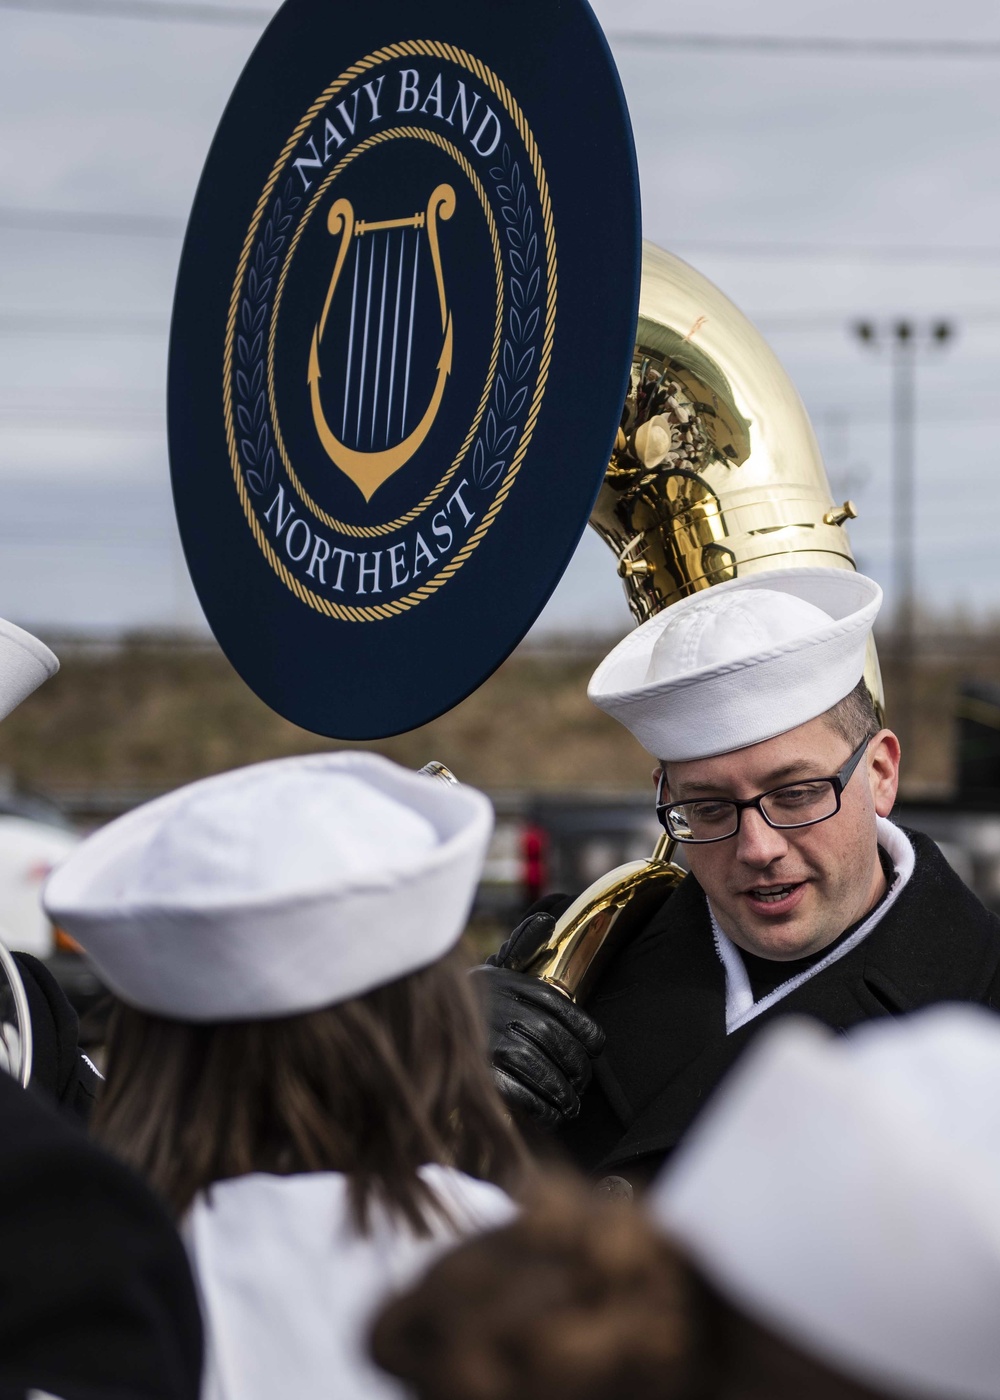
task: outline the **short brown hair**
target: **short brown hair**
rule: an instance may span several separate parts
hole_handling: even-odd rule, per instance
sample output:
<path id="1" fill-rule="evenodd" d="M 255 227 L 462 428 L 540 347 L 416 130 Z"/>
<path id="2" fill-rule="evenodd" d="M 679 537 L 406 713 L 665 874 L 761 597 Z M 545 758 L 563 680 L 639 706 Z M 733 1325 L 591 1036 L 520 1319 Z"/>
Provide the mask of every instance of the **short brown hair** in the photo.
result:
<path id="1" fill-rule="evenodd" d="M 429 1233 L 434 1216 L 446 1214 L 419 1174 L 421 1165 L 438 1162 L 514 1187 L 525 1162 L 523 1149 L 503 1110 L 488 1071 L 483 1026 L 461 955 L 454 953 L 439 963 L 350 1001 L 305 1014 L 269 1020 L 205 1024 L 178 1022 L 117 1005 L 109 1026 L 107 1084 L 94 1116 L 94 1133 L 109 1148 L 139 1171 L 179 1215 L 212 1182 L 260 1171 L 284 1174 L 335 1169 L 348 1174 L 356 1222 L 364 1230 L 373 1200 L 379 1198 L 419 1234 Z"/>
<path id="2" fill-rule="evenodd" d="M 691 1335 L 696 1313 L 691 1274 L 672 1246 L 653 1231 L 640 1213 L 626 1206 L 597 1201 L 585 1186 L 567 1175 L 550 1179 L 519 1219 L 505 1228 L 470 1240 L 434 1265 L 423 1281 L 389 1304 L 373 1326 L 372 1353 L 377 1364 L 412 1388 L 418 1400 L 691 1400 L 697 1393 L 693 1367 L 702 1350 Z"/>
<path id="3" fill-rule="evenodd" d="M 852 751 L 868 736 L 873 735 L 882 727 L 871 694 L 863 677 L 850 693 L 823 714 L 823 719 L 849 746 Z"/>

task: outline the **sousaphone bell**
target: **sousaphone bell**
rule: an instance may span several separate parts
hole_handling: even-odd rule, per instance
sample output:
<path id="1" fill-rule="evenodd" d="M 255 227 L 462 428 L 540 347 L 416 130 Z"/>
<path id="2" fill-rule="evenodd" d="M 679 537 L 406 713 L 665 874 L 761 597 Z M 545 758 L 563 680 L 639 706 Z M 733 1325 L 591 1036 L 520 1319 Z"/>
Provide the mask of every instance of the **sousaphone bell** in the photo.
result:
<path id="1" fill-rule="evenodd" d="M 645 242 L 638 323 L 630 384 L 611 461 L 589 522 L 614 552 L 632 613 L 638 625 L 684 597 L 737 577 L 791 566 L 856 567 L 844 523 L 857 514 L 851 501 L 835 504 L 812 426 L 794 385 L 759 331 L 712 283 L 679 258 Z M 558 920 L 548 942 L 525 969 L 575 999 L 584 999 L 608 957 L 645 924 L 685 873 L 671 858 L 673 845 L 664 834 L 649 860 L 620 865 L 589 887 Z M 874 643 L 870 640 L 864 680 L 881 715 L 883 691 Z"/>

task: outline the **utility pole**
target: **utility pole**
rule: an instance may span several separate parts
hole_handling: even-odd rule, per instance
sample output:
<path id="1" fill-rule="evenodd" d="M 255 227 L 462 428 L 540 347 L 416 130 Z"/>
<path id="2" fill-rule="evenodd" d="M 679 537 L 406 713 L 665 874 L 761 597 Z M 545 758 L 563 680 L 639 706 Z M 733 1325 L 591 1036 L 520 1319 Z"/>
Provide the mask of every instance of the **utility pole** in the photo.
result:
<path id="1" fill-rule="evenodd" d="M 869 321 L 858 322 L 853 329 L 860 342 L 877 349 L 889 344 L 891 366 L 892 471 L 890 485 L 892 500 L 891 574 L 893 583 L 897 689 L 891 721 L 905 753 L 915 741 L 917 594 L 915 556 L 916 492 L 915 472 L 916 360 L 922 348 L 943 348 L 955 335 L 955 325 L 945 320 L 924 323 L 908 320 L 899 320 L 885 327 Z"/>

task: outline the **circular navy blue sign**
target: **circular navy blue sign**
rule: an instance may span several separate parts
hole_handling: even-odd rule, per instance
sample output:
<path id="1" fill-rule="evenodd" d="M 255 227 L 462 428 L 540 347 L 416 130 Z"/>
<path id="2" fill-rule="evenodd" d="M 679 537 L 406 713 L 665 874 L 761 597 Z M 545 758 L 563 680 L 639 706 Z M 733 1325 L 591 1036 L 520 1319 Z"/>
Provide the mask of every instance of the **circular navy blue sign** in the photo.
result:
<path id="1" fill-rule="evenodd" d="M 636 326 L 639 256 L 638 186 L 627 110 L 605 41 L 585 0 L 497 0 L 481 7 L 457 0 L 344 8 L 323 0 L 287 0 L 262 37 L 230 100 L 206 164 L 186 237 L 176 295 L 170 352 L 169 433 L 175 503 L 191 575 L 212 629 L 236 669 L 269 706 L 306 728 L 337 738 L 374 738 L 414 727 L 455 705 L 487 677 L 525 634 L 555 587 L 586 524 L 619 424 Z"/>

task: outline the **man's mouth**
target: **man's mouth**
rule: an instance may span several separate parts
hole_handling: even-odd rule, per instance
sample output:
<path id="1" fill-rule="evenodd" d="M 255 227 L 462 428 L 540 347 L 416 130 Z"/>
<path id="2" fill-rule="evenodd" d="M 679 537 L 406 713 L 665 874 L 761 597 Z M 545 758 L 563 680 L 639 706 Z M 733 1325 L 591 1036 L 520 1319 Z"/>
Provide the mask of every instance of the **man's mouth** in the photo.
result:
<path id="1" fill-rule="evenodd" d="M 784 898 L 795 888 L 794 882 L 782 885 L 761 887 L 756 887 L 749 892 L 753 897 L 768 902 L 774 902 Z"/>
<path id="2" fill-rule="evenodd" d="M 745 890 L 744 894 L 758 910 L 766 909 L 772 912 L 783 912 L 793 904 L 798 902 L 798 897 L 805 887 L 805 882 L 786 882 L 779 884 L 758 885 Z"/>

